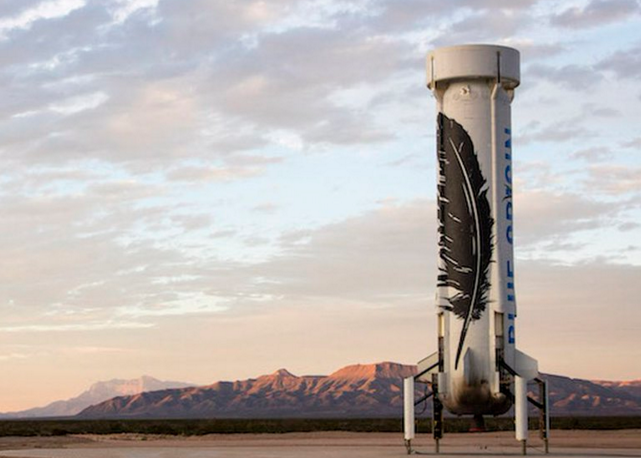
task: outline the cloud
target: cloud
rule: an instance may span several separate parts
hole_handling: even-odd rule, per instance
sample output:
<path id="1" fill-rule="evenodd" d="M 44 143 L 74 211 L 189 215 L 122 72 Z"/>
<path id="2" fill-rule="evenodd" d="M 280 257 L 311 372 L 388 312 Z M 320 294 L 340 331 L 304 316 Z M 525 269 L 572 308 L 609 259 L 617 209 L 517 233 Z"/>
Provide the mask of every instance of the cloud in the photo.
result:
<path id="1" fill-rule="evenodd" d="M 523 10 L 528 9 L 537 4 L 540 0 L 467 0 L 463 0 L 461 6 L 470 8 L 491 10 L 494 9 L 517 10 Z"/>
<path id="2" fill-rule="evenodd" d="M 431 28 L 438 27 L 442 39 L 456 43 L 450 36 L 459 32 L 463 24 L 474 25 L 470 35 L 481 30 L 488 30 L 494 26 L 499 34 L 507 30 L 512 30 L 512 23 L 518 23 L 521 19 L 525 19 L 527 10 L 536 4 L 538 0 L 453 0 L 446 2 L 407 0 L 400 2 L 392 0 L 373 1 L 369 9 L 373 13 L 370 19 L 373 28 L 389 32 L 401 33 L 422 29 L 426 34 L 434 33 Z M 457 19 L 462 15 L 467 15 L 471 21 Z"/>
<path id="3" fill-rule="evenodd" d="M 633 230 L 638 228 L 641 227 L 641 224 L 635 222 L 629 221 L 630 222 L 626 222 L 619 225 L 618 228 L 620 231 L 625 232 Z"/>
<path id="4" fill-rule="evenodd" d="M 17 353 L 13 353 L 5 354 L 1 354 L 0 357 L 0 361 L 5 361 L 15 359 L 26 359 L 30 357 L 30 355 L 29 354 L 21 353 Z"/>
<path id="5" fill-rule="evenodd" d="M 85 332 L 89 331 L 121 329 L 143 329 L 153 326 L 152 324 L 133 322 L 120 322 L 109 321 L 105 322 L 86 322 L 79 324 L 73 324 L 51 325 L 47 324 L 37 325 L 13 326 L 4 326 L 0 327 L 0 331 L 5 332 L 17 333 L 32 332 L 61 332 L 80 331 Z"/>
<path id="6" fill-rule="evenodd" d="M 131 16 L 135 14 L 139 14 L 142 12 L 148 12 L 155 9 L 158 6 L 159 0 L 115 0 L 112 14 L 116 24 L 121 24 L 127 20 Z"/>
<path id="7" fill-rule="evenodd" d="M 633 167 L 620 165 L 604 164 L 595 164 L 589 167 L 589 177 L 585 184 L 587 188 L 615 195 L 634 193 L 641 191 L 641 167 Z"/>
<path id="8" fill-rule="evenodd" d="M 10 81 L 16 95 L 0 103 L 0 110 L 11 118 L 0 133 L 13 145 L 11 157 L 29 163 L 51 161 L 57 163 L 89 156 L 131 167 L 161 167 L 177 159 L 229 158 L 235 154 L 251 151 L 281 142 L 283 132 L 296 137 L 299 149 L 307 144 L 350 145 L 387 142 L 394 136 L 386 124 L 375 121 L 383 112 L 370 111 L 368 102 L 357 108 L 340 104 L 333 95 L 346 88 L 389 80 L 405 66 L 413 52 L 412 45 L 368 29 L 367 18 L 337 7 L 326 7 L 326 19 L 351 16 L 365 25 L 338 34 L 333 28 L 293 25 L 291 19 L 301 14 L 301 3 L 296 1 L 231 3 L 227 2 L 167 2 L 116 2 L 90 3 L 54 21 L 46 21 L 0 45 L 1 62 L 12 71 Z M 274 24 L 290 24 L 279 29 Z"/>
<path id="9" fill-rule="evenodd" d="M 58 344 L 110 348 L 116 335 L 121 348 L 136 349 L 132 354 L 113 352 L 73 356 L 77 364 L 90 357 L 102 361 L 101 368 L 82 363 L 85 377 L 108 377 L 104 361 L 116 361 L 123 373 L 144 371 L 175 379 L 186 373 L 203 384 L 222 378 L 241 378 L 270 370 L 270 365 L 285 366 L 302 373 L 329 371 L 345 363 L 401 358 L 410 363 L 422 357 L 434 345 L 423 331 L 435 323 L 431 310 L 436 278 L 436 208 L 433 200 L 418 200 L 411 202 L 381 205 L 378 209 L 316 228 L 287 232 L 279 239 L 280 253 L 258 263 L 220 261 L 214 257 L 194 258 L 164 242 L 158 246 L 143 240 L 119 246 L 111 242 L 114 235 L 77 239 L 77 205 L 55 200 L 40 208 L 51 214 L 46 219 L 60 231 L 53 244 L 76 255 L 67 260 L 42 241 L 36 259 L 8 252 L 6 247 L 41 239 L 42 235 L 16 223 L 30 215 L 38 220 L 44 212 L 27 207 L 20 215 L 1 209 L 15 230 L 1 234 L 5 244 L 0 248 L 13 263 L 0 269 L 19 277 L 0 279 L 4 285 L 12 285 L 0 302 L 14 301 L 13 307 L 5 310 L 3 327 L 16 339 L 31 340 L 34 334 L 55 333 Z M 618 331 L 608 327 L 596 334 L 601 324 L 578 313 L 574 303 L 595 311 L 605 301 L 614 301 L 633 318 L 638 311 L 631 300 L 636 283 L 625 283 L 625 279 L 638 277 L 638 267 L 586 260 L 569 269 L 552 261 L 517 258 L 520 344 L 540 359 L 545 370 L 561 369 L 548 342 L 541 342 L 534 330 L 549 329 L 557 346 L 568 337 L 557 325 L 569 321 L 566 331 L 576 333 L 589 349 L 602 343 L 594 335 L 608 339 Z M 611 221 L 612 211 L 583 197 L 538 193 L 516 196 L 517 257 L 528 245 L 558 241 L 556 237 Z M 155 221 L 163 209 L 138 213 L 132 209 L 121 216 L 116 227 L 138 221 Z M 83 203 L 90 208 L 105 205 L 100 193 L 92 194 L 94 200 Z M 582 375 L 580 363 L 563 367 L 564 374 Z M 599 278 L 586 289 L 575 286 L 586 278 Z M 205 368 L 202 361 L 214 361 L 219 369 Z M 159 369 L 175 358 L 168 374 Z M 22 281 L 19 276 L 21 263 L 28 263 Z M 614 287 L 621 282 L 614 294 L 598 286 Z M 628 330 L 622 331 L 622 340 L 631 339 Z M 308 359 L 310 351 L 317 355 L 313 362 Z M 273 338 L 274 329 L 279 329 L 279 339 Z M 46 363 L 39 371 L 52 370 Z M 568 247 L 548 245 L 555 250 Z M 220 236 L 235 236 L 232 231 Z"/>
<path id="10" fill-rule="evenodd" d="M 611 310 L 603 307 L 603 303 L 616 304 L 616 315 L 638 320 L 640 313 L 634 299 L 639 293 L 638 277 L 641 273 L 640 266 L 610 264 L 598 259 L 565 267 L 545 260 L 537 261 L 517 262 L 517 304 L 519 316 L 517 335 L 519 345 L 537 358 L 542 371 L 571 375 L 576 377 L 597 378 L 611 378 L 617 367 L 626 367 L 630 358 L 639 357 L 639 352 L 634 343 L 637 339 L 635 326 L 622 324 L 610 319 Z M 586 352 L 604 363 L 599 369 L 580 365 L 581 355 Z M 631 379 L 639 376 L 634 370 L 623 370 L 618 377 Z M 561 347 L 567 356 L 563 358 L 556 357 Z M 541 329 L 545 330 L 546 339 L 540 339 Z"/>
<path id="11" fill-rule="evenodd" d="M 280 253 L 258 263 L 224 261 L 210 255 L 194 257 L 191 252 L 207 253 L 208 239 L 192 241 L 189 249 L 155 242 L 154 238 L 133 238 L 130 227 L 147 226 L 158 240 L 176 240 L 176 233 L 211 230 L 211 215 L 168 214 L 162 209 L 119 210 L 119 218 L 108 226 L 99 215 L 94 221 L 79 216 L 101 206 L 110 205 L 112 193 L 92 192 L 87 198 L 74 202 L 68 199 L 28 202 L 1 209 L 10 224 L 1 238 L 5 262 L 3 283 L 12 286 L 4 289 L 0 302 L 17 304 L 15 310 L 5 318 L 6 327 L 23 331 L 45 331 L 38 319 L 48 312 L 47 325 L 52 329 L 79 329 L 83 326 L 112 325 L 116 329 L 122 322 L 117 310 L 130 310 L 126 317 L 144 318 L 133 322 L 148 326 L 150 318 L 168 315 L 219 313 L 233 304 L 245 307 L 254 302 L 277 297 L 290 301 L 325 300 L 349 300 L 380 306 L 406 303 L 419 304 L 428 292 L 425 288 L 435 276 L 436 223 L 434 202 L 421 200 L 405 204 L 387 204 L 374 211 L 314 230 L 294 231 L 284 234 L 278 241 Z M 516 210 L 518 247 L 523 251 L 562 236 L 567 240 L 572 232 L 597 229 L 610 222 L 618 207 L 572 195 L 531 192 L 518 195 Z M 39 242 L 39 250 L 26 257 L 25 246 L 43 238 L 51 242 Z M 234 237 L 234 231 L 218 232 L 217 237 Z"/>
<path id="12" fill-rule="evenodd" d="M 508 44 L 518 49 L 521 55 L 521 63 L 532 62 L 541 60 L 545 60 L 558 55 L 568 50 L 567 44 L 559 43 L 541 43 L 537 41 L 533 41 L 528 39 L 515 39 L 511 39 Z"/>
<path id="13" fill-rule="evenodd" d="M 216 83 L 217 91 L 208 91 L 212 104 L 228 114 L 270 129 L 296 130 L 304 142 L 347 143 L 376 141 L 389 138 L 389 132 L 381 126 L 376 126 L 367 112 L 357 112 L 332 104 L 330 97 L 335 90 L 367 82 L 374 82 L 386 79 L 398 71 L 410 48 L 402 43 L 381 38 L 353 33 L 337 34 L 330 30 L 303 28 L 281 34 L 262 37 L 260 45 L 230 60 L 229 65 L 216 71 L 210 80 Z"/>
<path id="14" fill-rule="evenodd" d="M 275 213 L 278 209 L 280 207 L 276 204 L 272 202 L 264 202 L 257 205 L 252 208 L 252 211 L 260 213 L 271 214 Z"/>
<path id="15" fill-rule="evenodd" d="M 183 229 L 183 232 L 187 233 L 203 229 L 207 229 L 211 227 L 212 223 L 212 218 L 210 214 L 196 214 L 191 212 L 183 215 L 174 215 L 170 217 L 171 222 L 175 225 Z"/>
<path id="16" fill-rule="evenodd" d="M 66 16 L 70 13 L 85 6 L 85 0 L 53 0 L 41 2 L 30 8 L 20 11 L 20 13 L 12 17 L 7 17 L 0 19 L 0 37 L 4 36 L 6 38 L 7 33 L 17 29 L 29 29 L 34 22 L 41 20 L 54 19 Z"/>
<path id="17" fill-rule="evenodd" d="M 292 360 L 292 369 L 303 373 L 332 367 L 333 362 L 373 361 L 387 356 L 402 355 L 412 361 L 424 356 L 437 344 L 425 336 L 424 329 L 434 325 L 433 298 L 436 275 L 436 226 L 434 201 L 418 201 L 408 204 L 384 208 L 315 230 L 290 233 L 281 242 L 287 248 L 280 256 L 242 271 L 245 277 L 261 278 L 252 289 L 271 298 L 265 302 L 236 307 L 221 315 L 202 317 L 202 324 L 214 342 L 236 346 L 247 359 L 259 354 L 272 364 Z M 581 196 L 535 196 L 518 200 L 517 279 L 517 296 L 519 315 L 518 337 L 521 348 L 539 359 L 542 369 L 577 376 L 594 377 L 593 367 L 582 365 L 576 357 L 571 364 L 554 356 L 560 347 L 570 352 L 589 351 L 603 353 L 602 344 L 614 352 L 619 344 L 601 340 L 619 336 L 620 324 L 603 324 L 602 303 L 618 303 L 617 310 L 629 317 L 640 317 L 634 298 L 638 295 L 639 266 L 612 263 L 592 257 L 566 266 L 545 257 L 537 261 L 518 256 L 533 239 L 549 242 L 548 247 L 561 250 L 572 249 L 575 245 L 562 245 L 555 235 L 568 236 L 583 226 L 573 221 L 596 219 L 607 225 L 611 222 L 603 205 L 586 205 Z M 620 337 L 634 353 L 636 334 L 633 325 L 622 330 Z M 622 367 L 629 355 L 618 354 L 600 374 Z M 314 365 L 301 356 L 315 348 L 322 348 Z M 243 340 L 241 336 L 249 332 L 261 343 L 259 347 Z M 278 340 L 267 338 L 275 327 L 283 331 Z M 554 335 L 543 343 L 540 338 L 541 328 Z M 381 336 L 403 336 L 385 341 L 386 348 L 379 344 Z M 625 372 L 633 378 L 634 370 Z M 358 341 L 372 344 L 359 346 Z"/>
<path id="18" fill-rule="evenodd" d="M 174 181 L 196 182 L 209 181 L 213 181 L 226 182 L 254 176 L 260 174 L 261 168 L 241 167 L 209 167 L 187 166 L 181 168 L 173 169 L 166 174 L 166 179 Z"/>
<path id="19" fill-rule="evenodd" d="M 61 102 L 54 104 L 49 107 L 52 111 L 65 115 L 69 115 L 96 108 L 107 101 L 109 97 L 104 92 L 97 92 L 89 94 L 75 96 Z"/>
<path id="20" fill-rule="evenodd" d="M 236 38 L 245 33 L 256 33 L 269 26 L 279 19 L 283 20 L 296 12 L 296 6 L 301 3 L 295 0 L 277 0 L 268 2 L 257 0 L 251 0 L 243 2 L 236 2 L 196 0 L 187 3 L 180 1 L 171 0 L 159 2 L 157 13 L 162 20 L 161 28 L 170 33 L 168 43 L 175 49 L 186 50 L 190 48 L 200 50 L 203 43 L 212 43 L 223 40 L 228 37 Z"/>
<path id="21" fill-rule="evenodd" d="M 615 22 L 624 20 L 638 13 L 640 9 L 639 4 L 636 0 L 592 0 L 583 7 L 571 7 L 558 14 L 555 14 L 550 17 L 550 23 L 555 26 L 566 28 L 586 28 L 602 26 Z"/>
<path id="22" fill-rule="evenodd" d="M 593 103 L 586 103 L 583 107 L 585 112 L 589 113 L 593 116 L 604 118 L 614 118 L 622 116 L 622 114 L 620 110 L 608 107 L 600 106 Z"/>
<path id="23" fill-rule="evenodd" d="M 583 91 L 597 84 L 603 77 L 590 66 L 571 64 L 559 68 L 543 64 L 534 64 L 527 67 L 525 77 L 532 80 L 543 79 L 562 85 L 567 88 L 577 91 Z"/>
<path id="24" fill-rule="evenodd" d="M 516 234 L 515 238 L 519 247 L 524 248 L 531 245 L 560 236 L 567 240 L 573 232 L 589 229 L 595 229 L 608 224 L 610 220 L 621 208 L 608 202 L 593 200 L 585 196 L 577 194 L 554 192 L 543 190 L 535 190 L 515 195 L 515 210 Z"/>
<path id="25" fill-rule="evenodd" d="M 516 35 L 516 32 L 531 20 L 529 16 L 523 12 L 514 12 L 503 10 L 483 9 L 454 22 L 441 34 L 433 41 L 434 47 L 457 45 L 463 43 L 475 43 L 489 41 L 500 43 Z"/>
<path id="26" fill-rule="evenodd" d="M 425 290 L 425 281 L 429 286 L 436 275 L 436 209 L 433 201 L 420 200 L 411 203 L 384 206 L 375 211 L 312 231 L 295 231 L 280 238 L 283 253 L 265 262 L 248 268 L 252 275 L 269 281 L 256 287 L 263 293 L 303 302 L 309 298 L 347 299 L 382 305 L 419 302 L 423 296 L 432 294 Z M 578 194 L 556 193 L 545 191 L 526 191 L 515 196 L 516 237 L 518 249 L 524 253 L 548 243 L 548 258 L 568 248 L 559 244 L 560 239 L 569 244 L 575 232 L 608 228 L 613 218 L 621 211 L 621 207 L 610 203 L 591 200 Z"/>
<path id="27" fill-rule="evenodd" d="M 579 138 L 584 139 L 596 136 L 590 131 L 578 124 L 576 119 L 561 121 L 556 121 L 540 127 L 538 123 L 523 130 L 523 133 L 518 138 L 518 143 L 525 145 L 534 142 L 540 143 L 555 142 L 569 142 Z"/>
<path id="28" fill-rule="evenodd" d="M 620 78 L 635 78 L 641 75 L 641 46 L 635 46 L 626 50 L 617 50 L 610 55 L 599 62 L 598 67 L 603 71 L 608 71 L 613 72 Z"/>
<path id="29" fill-rule="evenodd" d="M 142 183 L 133 179 L 126 179 L 124 180 L 114 180 L 88 185 L 85 189 L 85 193 L 89 198 L 96 197 L 102 202 L 114 202 L 118 205 L 148 197 L 157 196 L 163 192 L 161 188 L 157 186 Z"/>
<path id="30" fill-rule="evenodd" d="M 435 202 L 419 201 L 406 206 L 382 208 L 371 213 L 322 228 L 311 233 L 298 233 L 286 235 L 281 241 L 285 244 L 283 254 L 250 269 L 270 281 L 258 287 L 268 294 L 281 295 L 291 300 L 302 300 L 309 297 L 342 300 L 349 299 L 388 305 L 403 302 L 414 303 L 421 300 L 425 291 L 423 286 L 430 277 L 431 265 L 435 257 L 436 232 L 431 233 L 425 228 L 434 227 Z M 412 245 L 420 246 L 420 250 L 412 249 Z M 402 267 L 389 269 L 391 265 Z"/>
<path id="31" fill-rule="evenodd" d="M 629 141 L 624 142 L 620 145 L 626 148 L 641 148 L 641 137 L 637 137 Z"/>
<path id="32" fill-rule="evenodd" d="M 609 148 L 605 147 L 592 147 L 575 151 L 569 155 L 575 159 L 580 159 L 584 160 L 588 162 L 592 162 L 601 161 L 612 157 L 613 153 Z"/>
<path id="33" fill-rule="evenodd" d="M 111 324 L 111 311 L 119 306 L 151 303 L 160 304 L 174 300 L 173 296 L 153 283 L 158 279 L 173 275 L 177 266 L 189 264 L 190 255 L 183 252 L 181 247 L 170 247 L 159 242 L 165 238 L 206 226 L 208 221 L 196 221 L 196 215 L 191 213 L 178 219 L 170 207 L 140 205 L 150 198 L 157 198 L 160 193 L 155 186 L 129 181 L 100 180 L 77 194 L 58 194 L 49 190 L 50 182 L 37 194 L 31 186 L 29 196 L 5 195 L 0 206 L 4 215 L 0 245 L 2 272 L 0 276 L 7 286 L 0 295 L 0 303 L 14 305 L 5 321 L 6 326 L 27 330 L 24 326 L 42 326 L 30 322 L 58 310 L 65 310 L 65 314 L 55 313 L 57 324 L 48 319 L 47 325 L 65 329 L 79 325 L 76 320 Z"/>

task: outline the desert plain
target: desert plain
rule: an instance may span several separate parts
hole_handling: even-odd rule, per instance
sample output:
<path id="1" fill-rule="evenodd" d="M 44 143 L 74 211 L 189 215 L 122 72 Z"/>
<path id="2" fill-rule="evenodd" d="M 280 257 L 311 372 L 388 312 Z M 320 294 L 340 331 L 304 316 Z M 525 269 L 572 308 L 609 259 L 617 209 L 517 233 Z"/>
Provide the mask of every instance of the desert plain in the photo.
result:
<path id="1" fill-rule="evenodd" d="M 397 457 L 408 456 L 400 434 L 391 433 L 312 432 L 314 433 L 212 435 L 193 437 L 127 434 L 109 435 L 79 435 L 55 437 L 10 437 L 0 438 L 0 457 L 27 458 L 216 458 L 220 457 L 279 458 L 301 457 L 318 458 L 350 457 L 357 458 Z M 549 454 L 545 456 L 542 441 L 533 433 L 528 445 L 528 456 L 566 457 L 571 456 L 598 457 L 641 457 L 641 430 L 586 431 L 560 430 L 552 431 Z M 521 456 L 520 446 L 509 431 L 471 434 L 448 434 L 441 442 L 441 456 L 480 456 L 488 458 L 502 456 Z M 413 444 L 416 454 L 434 455 L 434 443 L 429 435 L 425 434 L 416 438 Z"/>

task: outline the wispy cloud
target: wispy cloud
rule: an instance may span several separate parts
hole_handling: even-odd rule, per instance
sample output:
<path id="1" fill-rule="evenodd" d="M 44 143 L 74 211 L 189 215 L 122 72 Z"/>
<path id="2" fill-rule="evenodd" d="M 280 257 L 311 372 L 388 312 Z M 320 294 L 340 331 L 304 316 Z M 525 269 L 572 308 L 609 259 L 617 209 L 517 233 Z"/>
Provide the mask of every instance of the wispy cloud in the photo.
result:
<path id="1" fill-rule="evenodd" d="M 635 0 L 591 0 L 583 7 L 577 6 L 569 8 L 558 14 L 551 17 L 550 21 L 552 25 L 568 28 L 578 28 L 593 27 L 605 25 L 628 18 L 633 15 L 637 15 L 641 10 L 639 3 Z"/>
<path id="2" fill-rule="evenodd" d="M 154 10 L 158 7 L 159 0 L 116 0 L 114 3 L 113 12 L 112 12 L 114 20 L 116 24 L 121 24 L 127 20 L 131 16 L 142 11 L 149 12 L 149 10 Z"/>
<path id="3" fill-rule="evenodd" d="M 255 176 L 261 173 L 261 169 L 248 167 L 204 167 L 188 166 L 169 171 L 166 176 L 169 180 L 192 182 L 207 181 L 215 181 L 226 182 Z"/>
<path id="4" fill-rule="evenodd" d="M 577 64 L 568 65 L 558 68 L 547 65 L 535 64 L 528 67 L 526 74 L 529 78 L 545 79 L 553 82 L 557 84 L 561 84 L 565 87 L 575 91 L 582 91 L 595 85 L 599 82 L 602 77 L 593 67 L 584 65 L 575 65 Z"/>
<path id="5" fill-rule="evenodd" d="M 51 332 L 64 332 L 109 330 L 118 329 L 143 329 L 155 326 L 149 323 L 129 322 L 115 322 L 109 321 L 107 322 L 87 322 L 80 324 L 39 325 L 9 326 L 0 327 L 0 331 L 12 333 Z"/>
<path id="6" fill-rule="evenodd" d="M 37 21 L 64 17 L 72 12 L 85 6 L 86 0 L 51 0 L 41 2 L 33 7 L 26 9 L 11 17 L 0 18 L 0 37 L 6 38 L 6 33 L 16 29 L 28 29 Z"/>
<path id="7" fill-rule="evenodd" d="M 599 68 L 605 71 L 613 72 L 618 76 L 622 78 L 637 78 L 641 73 L 641 46 L 635 46 L 629 49 L 618 50 L 614 52 L 599 63 Z"/>
<path id="8" fill-rule="evenodd" d="M 105 102 L 109 99 L 108 95 L 102 92 L 97 92 L 90 94 L 75 96 L 60 102 L 50 105 L 50 109 L 55 112 L 65 115 L 69 115 L 96 108 Z"/>
<path id="9" fill-rule="evenodd" d="M 641 192 L 641 168 L 637 167 L 629 167 L 620 165 L 602 164 L 597 164 L 590 166 L 590 177 L 588 183 L 588 187 L 594 189 L 598 189 L 607 193 L 617 194 L 623 194 L 637 192 Z"/>

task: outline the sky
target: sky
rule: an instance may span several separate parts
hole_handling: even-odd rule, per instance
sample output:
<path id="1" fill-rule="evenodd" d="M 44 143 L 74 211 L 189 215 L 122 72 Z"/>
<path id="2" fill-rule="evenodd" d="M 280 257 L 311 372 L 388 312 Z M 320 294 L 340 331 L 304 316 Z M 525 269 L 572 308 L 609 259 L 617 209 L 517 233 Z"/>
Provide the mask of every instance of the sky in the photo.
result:
<path id="1" fill-rule="evenodd" d="M 635 0 L 1 0 L 0 5 L 0 363 L 0 411 L 19 410 L 74 396 L 96 381 L 147 375 L 202 384 L 260 376 L 283 367 L 298 375 L 328 374 L 347 364 L 392 361 L 412 364 L 436 350 L 434 298 L 436 278 L 435 100 L 425 86 L 425 56 L 430 49 L 453 44 L 490 43 L 516 47 L 521 53 L 521 82 L 512 106 L 518 347 L 539 360 L 541 371 L 590 379 L 641 379 L 641 85 L 641 4 Z"/>

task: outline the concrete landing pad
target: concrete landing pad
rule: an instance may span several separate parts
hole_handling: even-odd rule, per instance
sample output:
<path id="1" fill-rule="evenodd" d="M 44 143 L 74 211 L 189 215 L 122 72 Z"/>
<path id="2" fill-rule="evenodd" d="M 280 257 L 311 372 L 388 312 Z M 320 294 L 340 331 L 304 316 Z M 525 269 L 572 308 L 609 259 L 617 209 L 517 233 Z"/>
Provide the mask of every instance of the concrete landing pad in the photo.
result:
<path id="1" fill-rule="evenodd" d="M 185 438 L 133 435 L 93 436 L 78 436 L 56 439 L 50 438 L 11 438 L 0 441 L 0 457 L 27 458 L 216 458 L 220 457 L 279 458 L 327 458 L 350 457 L 356 458 L 401 457 L 407 456 L 401 434 L 359 433 L 319 433 L 252 435 L 215 435 Z M 542 442 L 535 438 L 530 439 L 527 456 L 546 456 L 550 458 L 579 456 L 588 457 L 641 457 L 641 430 L 624 430 L 620 431 L 553 431 L 550 443 L 550 454 L 544 455 Z M 441 454 L 435 455 L 433 442 L 429 436 L 420 437 L 413 444 L 418 456 L 428 455 L 445 457 L 478 456 L 487 458 L 511 456 L 521 456 L 520 444 L 513 439 L 512 433 L 459 434 L 448 435 L 441 443 Z"/>

